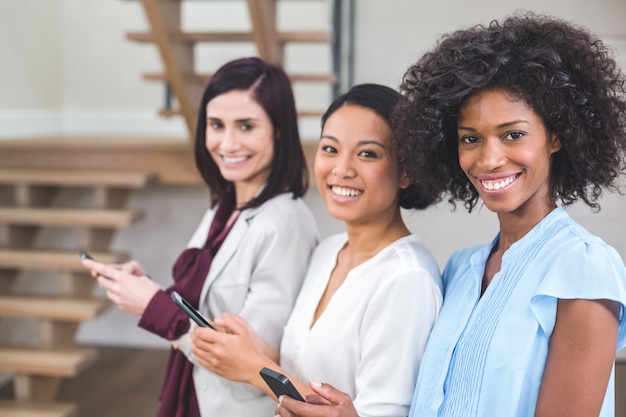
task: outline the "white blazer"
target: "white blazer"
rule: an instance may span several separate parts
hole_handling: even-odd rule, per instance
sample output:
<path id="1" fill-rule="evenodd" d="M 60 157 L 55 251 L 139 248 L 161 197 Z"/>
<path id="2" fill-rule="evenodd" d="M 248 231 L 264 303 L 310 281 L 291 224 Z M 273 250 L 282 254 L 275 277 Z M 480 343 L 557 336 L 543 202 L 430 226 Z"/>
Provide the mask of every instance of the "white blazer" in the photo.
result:
<path id="1" fill-rule="evenodd" d="M 284 326 L 289 316 L 307 270 L 310 256 L 319 239 L 317 227 L 313 215 L 301 199 L 293 199 L 291 193 L 285 193 L 271 199 L 259 207 L 246 210 L 242 212 L 217 253 L 204 283 L 200 299 L 200 310 L 211 321 L 226 312 L 241 315 L 274 349 L 279 350 Z M 215 374 L 199 365 L 191 353 L 190 337 L 188 333 L 171 344 L 182 351 L 194 364 L 193 377 L 201 415 L 206 417 L 223 416 L 236 417 L 273 416 L 276 403 L 259 389 L 248 384 L 230 381 Z M 209 209 L 189 243 L 188 247 L 201 247 L 205 242 L 215 211 Z"/>

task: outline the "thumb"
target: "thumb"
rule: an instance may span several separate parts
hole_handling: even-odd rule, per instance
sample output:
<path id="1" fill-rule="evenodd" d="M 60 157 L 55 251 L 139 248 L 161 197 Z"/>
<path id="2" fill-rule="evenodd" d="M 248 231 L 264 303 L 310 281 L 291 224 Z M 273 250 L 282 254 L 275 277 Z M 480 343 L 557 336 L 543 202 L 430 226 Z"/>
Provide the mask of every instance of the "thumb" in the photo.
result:
<path id="1" fill-rule="evenodd" d="M 333 405 L 337 405 L 344 404 L 351 402 L 350 396 L 343 392 L 337 389 L 331 385 L 326 383 L 322 383 L 312 379 L 309 382 L 311 389 L 318 395 Z"/>
<path id="2" fill-rule="evenodd" d="M 239 335 L 247 333 L 246 321 L 238 316 L 229 313 L 225 313 L 220 317 L 215 319 L 214 322 L 220 326 L 222 330 L 228 333 Z"/>

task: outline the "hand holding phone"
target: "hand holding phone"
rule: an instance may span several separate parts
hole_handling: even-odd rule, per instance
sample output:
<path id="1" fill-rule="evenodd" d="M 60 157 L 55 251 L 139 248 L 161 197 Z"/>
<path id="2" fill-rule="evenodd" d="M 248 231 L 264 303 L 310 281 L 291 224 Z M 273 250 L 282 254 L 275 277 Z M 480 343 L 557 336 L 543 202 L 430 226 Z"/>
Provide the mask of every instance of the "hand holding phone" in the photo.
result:
<path id="1" fill-rule="evenodd" d="M 176 291 L 172 291 L 171 296 L 176 305 L 188 315 L 198 326 L 203 327 L 207 327 L 216 330 L 202 314 L 195 308 Z"/>
<path id="2" fill-rule="evenodd" d="M 304 401 L 304 399 L 289 379 L 284 375 L 265 367 L 260 372 L 260 374 L 278 399 L 281 395 L 286 395 L 299 401 Z"/>

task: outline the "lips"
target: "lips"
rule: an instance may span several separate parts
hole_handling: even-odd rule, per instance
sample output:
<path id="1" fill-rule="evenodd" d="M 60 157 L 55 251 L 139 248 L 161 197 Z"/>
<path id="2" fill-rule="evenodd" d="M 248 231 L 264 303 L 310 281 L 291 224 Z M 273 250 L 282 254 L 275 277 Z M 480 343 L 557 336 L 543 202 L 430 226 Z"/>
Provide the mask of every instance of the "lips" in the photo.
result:
<path id="1" fill-rule="evenodd" d="M 519 176 L 519 174 L 515 174 L 510 176 L 496 179 L 478 179 L 483 189 L 487 191 L 498 191 L 503 189 L 507 187 L 515 181 Z"/>

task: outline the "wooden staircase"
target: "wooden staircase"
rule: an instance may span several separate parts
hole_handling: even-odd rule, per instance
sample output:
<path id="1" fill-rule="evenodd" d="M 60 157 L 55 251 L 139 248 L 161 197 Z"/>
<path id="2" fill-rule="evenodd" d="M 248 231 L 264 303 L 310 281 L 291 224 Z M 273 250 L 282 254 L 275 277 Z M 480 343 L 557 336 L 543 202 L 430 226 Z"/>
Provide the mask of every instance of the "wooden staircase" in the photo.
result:
<path id="1" fill-rule="evenodd" d="M 147 72 L 143 74 L 143 80 L 165 82 L 167 94 L 164 107 L 158 111 L 160 115 L 167 117 L 182 116 L 188 129 L 190 139 L 195 137 L 196 120 L 204 86 L 211 76 L 211 72 L 198 72 L 195 67 L 196 46 L 200 44 L 218 43 L 222 44 L 251 43 L 255 45 L 259 57 L 284 67 L 293 83 L 320 84 L 330 89 L 337 85 L 337 76 L 333 72 L 334 65 L 330 64 L 328 72 L 292 73 L 285 65 L 286 46 L 309 44 L 319 44 L 331 46 L 335 41 L 331 30 L 313 31 L 284 31 L 277 27 L 277 4 L 290 0 L 240 0 L 246 2 L 250 23 L 250 31 L 186 31 L 181 25 L 181 9 L 185 0 L 140 0 L 150 25 L 150 32 L 127 32 L 127 39 L 137 42 L 154 44 L 158 49 L 163 66 L 163 73 Z M 299 117 L 314 117 L 318 120 L 328 102 L 324 102 L 320 108 L 305 109 L 298 106 Z M 317 0 L 321 7 L 327 7 L 332 0 Z M 177 104 L 173 105 L 170 95 L 174 97 Z M 332 62 L 333 54 L 329 53 L 328 60 Z"/>
<path id="2" fill-rule="evenodd" d="M 76 347 L 74 341 L 78 327 L 82 321 L 94 319 L 109 306 L 108 300 L 92 297 L 95 281 L 79 263 L 78 250 L 84 248 L 92 251 L 93 255 L 105 262 L 121 262 L 129 257 L 123 253 L 113 253 L 108 250 L 117 229 L 128 227 L 141 218 L 141 212 L 124 208 L 130 192 L 146 186 L 155 176 L 148 172 L 36 168 L 5 168 L 7 164 L 1 164 L 0 175 L 0 316 L 3 326 L 7 327 L 0 337 L 0 369 L 12 383 L 12 398 L 0 400 L 0 417 L 41 416 L 59 417 L 76 415 L 77 411 L 73 404 L 61 404 L 54 402 L 61 379 L 74 377 L 98 358 L 96 349 Z M 63 192 L 69 189 L 81 194 L 82 207 L 67 207 L 63 205 Z M 49 229 L 73 231 L 74 235 L 60 239 L 44 239 Z M 21 334 L 19 340 L 15 340 L 15 333 Z M 15 329 L 30 329 L 26 333 Z"/>
<path id="3" fill-rule="evenodd" d="M 75 336 L 81 321 L 94 319 L 111 305 L 107 300 L 94 297 L 95 281 L 80 264 L 78 250 L 85 249 L 102 262 L 124 262 L 130 254 L 111 252 L 111 242 L 117 230 L 128 227 L 142 218 L 142 213 L 125 207 L 130 193 L 153 182 L 165 185 L 204 185 L 195 167 L 193 147 L 198 106 L 204 86 L 212 71 L 195 69 L 195 55 L 198 45 L 218 42 L 227 44 L 244 43 L 255 45 L 259 57 L 284 66 L 287 45 L 333 43 L 334 39 L 328 31 L 303 31 L 281 30 L 277 24 L 277 4 L 291 0 L 237 0 L 245 2 L 250 23 L 250 31 L 187 31 L 181 25 L 182 0 L 140 0 L 151 28 L 148 32 L 129 32 L 126 38 L 135 42 L 155 44 L 164 66 L 161 72 L 145 72 L 142 79 L 165 83 L 169 93 L 159 114 L 166 117 L 183 116 L 189 135 L 186 139 L 50 137 L 0 141 L 0 393 L 0 417 L 75 417 L 79 412 L 74 404 L 59 403 L 56 399 L 60 381 L 77 375 L 97 359 L 96 349 L 75 346 Z M 330 67 L 328 72 L 294 72 L 285 68 L 293 83 L 313 83 L 329 90 L 337 86 L 337 78 Z M 299 107 L 300 117 L 314 117 L 317 124 L 328 99 L 318 108 Z M 304 144 L 310 169 L 315 146 Z M 316 0 L 322 5 L 330 0 Z"/>

